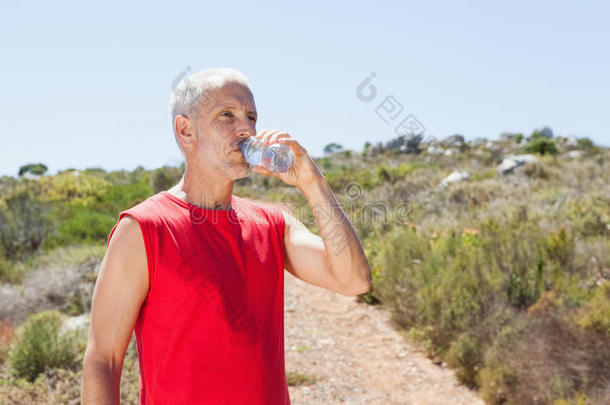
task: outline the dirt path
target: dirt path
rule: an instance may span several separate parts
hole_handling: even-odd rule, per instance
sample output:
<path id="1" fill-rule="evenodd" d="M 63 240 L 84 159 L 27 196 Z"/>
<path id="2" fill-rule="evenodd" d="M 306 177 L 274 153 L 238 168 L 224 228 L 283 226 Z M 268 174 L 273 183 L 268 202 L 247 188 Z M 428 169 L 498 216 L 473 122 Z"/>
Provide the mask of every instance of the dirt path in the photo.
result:
<path id="1" fill-rule="evenodd" d="M 311 404 L 347 404 L 456 405 L 484 405 L 483 401 L 473 392 L 458 384 L 452 371 L 434 364 L 421 353 L 409 345 L 401 335 L 390 326 L 389 314 L 386 310 L 356 302 L 355 298 L 342 296 L 307 284 L 285 272 L 285 344 L 287 372 L 296 372 L 318 378 L 314 384 L 289 387 L 292 405 Z"/>

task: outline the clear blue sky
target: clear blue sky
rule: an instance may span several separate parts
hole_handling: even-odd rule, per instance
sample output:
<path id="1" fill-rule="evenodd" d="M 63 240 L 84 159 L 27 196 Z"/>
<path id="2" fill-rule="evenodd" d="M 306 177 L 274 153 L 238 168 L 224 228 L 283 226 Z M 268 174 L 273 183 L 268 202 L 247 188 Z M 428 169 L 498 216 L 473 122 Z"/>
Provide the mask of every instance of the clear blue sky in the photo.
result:
<path id="1" fill-rule="evenodd" d="M 5 2 L 0 13 L 0 175 L 16 175 L 20 164 L 43 161 L 54 174 L 58 169 L 96 167 L 131 170 L 140 164 L 148 169 L 181 162 L 173 137 L 168 109 L 172 81 L 189 66 L 192 72 L 211 67 L 233 67 L 245 73 L 250 80 L 259 114 L 258 129 L 271 128 L 286 129 L 315 156 L 321 155 L 323 146 L 333 141 L 358 151 L 366 141 L 387 141 L 397 135 L 374 111 L 383 98 L 392 94 L 404 107 L 403 115 L 412 114 L 426 127 L 426 134 L 441 138 L 458 132 L 470 139 L 481 137 L 495 139 L 503 131 L 530 133 L 533 129 L 547 125 L 558 135 L 588 136 L 599 144 L 610 145 L 610 7 L 608 2 L 525 1 L 381 2 L 252 2 L 143 2 L 135 6 L 132 2 Z M 376 73 L 373 83 L 378 91 L 376 100 L 366 103 L 356 97 L 356 88 L 371 71 Z"/>

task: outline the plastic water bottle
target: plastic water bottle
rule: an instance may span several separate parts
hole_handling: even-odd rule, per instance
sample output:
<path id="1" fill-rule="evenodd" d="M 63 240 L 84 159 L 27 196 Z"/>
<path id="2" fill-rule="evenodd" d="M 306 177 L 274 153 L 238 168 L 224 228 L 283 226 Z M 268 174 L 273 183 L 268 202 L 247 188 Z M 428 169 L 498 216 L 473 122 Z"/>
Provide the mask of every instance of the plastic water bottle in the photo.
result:
<path id="1" fill-rule="evenodd" d="M 254 137 L 250 137 L 241 143 L 240 148 L 245 160 L 252 166 L 265 166 L 269 171 L 277 173 L 283 173 L 292 167 L 294 163 L 294 154 L 288 145 L 278 144 L 263 145 L 259 140 Z"/>

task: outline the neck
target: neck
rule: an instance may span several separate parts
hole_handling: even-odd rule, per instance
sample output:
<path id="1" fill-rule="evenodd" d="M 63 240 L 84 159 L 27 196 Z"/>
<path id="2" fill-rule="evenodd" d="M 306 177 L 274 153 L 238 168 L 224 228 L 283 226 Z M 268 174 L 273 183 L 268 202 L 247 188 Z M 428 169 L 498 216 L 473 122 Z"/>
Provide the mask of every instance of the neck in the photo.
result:
<path id="1" fill-rule="evenodd" d="M 223 179 L 214 178 L 212 174 L 201 172 L 195 173 L 189 170 L 187 166 L 180 182 L 168 190 L 168 192 L 192 204 L 205 209 L 222 210 L 232 210 L 231 201 L 233 189 L 233 181 L 227 181 Z"/>

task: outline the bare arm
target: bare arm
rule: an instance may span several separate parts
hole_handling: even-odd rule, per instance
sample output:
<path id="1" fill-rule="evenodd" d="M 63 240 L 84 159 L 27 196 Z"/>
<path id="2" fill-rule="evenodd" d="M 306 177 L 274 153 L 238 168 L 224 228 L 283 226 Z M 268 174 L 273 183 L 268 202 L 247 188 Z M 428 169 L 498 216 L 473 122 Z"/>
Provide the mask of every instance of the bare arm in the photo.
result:
<path id="1" fill-rule="evenodd" d="M 303 194 L 312 208 L 317 223 L 322 237 L 312 233 L 293 216 L 285 212 L 286 231 L 284 239 L 286 255 L 285 266 L 288 271 L 302 280 L 344 295 L 356 295 L 369 291 L 371 284 L 371 271 L 357 234 L 337 201 L 327 180 L 320 172 L 304 148 L 287 133 L 275 130 L 264 130 L 255 136 L 265 145 L 279 143 L 290 147 L 294 155 L 294 164 L 288 171 L 281 173 L 274 173 L 262 166 L 255 166 L 252 170 L 257 173 L 278 178 L 286 183 L 297 187 Z"/>
<path id="2" fill-rule="evenodd" d="M 300 222 L 290 214 L 284 212 L 286 225 L 285 240 L 285 248 L 286 252 L 285 267 L 292 274 L 301 279 L 314 285 L 326 288 L 343 295 L 355 295 L 364 293 L 370 290 L 371 274 L 368 262 L 365 256 L 359 239 L 351 224 L 338 203 L 331 188 L 325 178 L 321 176 L 318 181 L 300 189 L 311 206 L 322 237 L 313 234 Z"/>
<path id="3" fill-rule="evenodd" d="M 83 366 L 81 401 L 82 405 L 95 404 L 120 404 L 120 381 L 125 352 L 129 343 L 141 305 L 145 298 L 149 287 L 146 253 L 143 238 L 138 222 L 134 219 L 128 216 L 121 219 L 109 243 L 107 251 L 102 261 L 92 300 L 91 323 Z"/>

